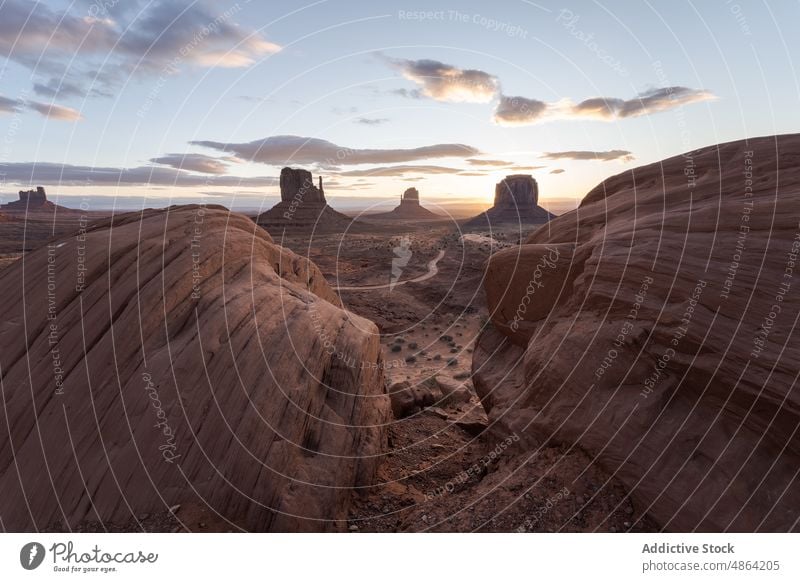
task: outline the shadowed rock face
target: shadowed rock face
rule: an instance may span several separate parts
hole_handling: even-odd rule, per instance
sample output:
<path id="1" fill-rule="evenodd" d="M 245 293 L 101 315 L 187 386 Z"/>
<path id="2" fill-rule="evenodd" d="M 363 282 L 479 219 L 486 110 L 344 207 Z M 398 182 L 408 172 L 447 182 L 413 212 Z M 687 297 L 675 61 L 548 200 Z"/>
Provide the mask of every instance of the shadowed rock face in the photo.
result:
<path id="1" fill-rule="evenodd" d="M 423 207 L 420 203 L 420 195 L 418 190 L 412 187 L 405 190 L 401 198 L 400 205 L 389 212 L 371 215 L 367 218 L 374 219 L 416 219 L 425 220 L 440 219 L 441 216 Z"/>
<path id="2" fill-rule="evenodd" d="M 401 205 L 419 206 L 419 193 L 417 189 L 412 187 L 407 189 L 403 194 L 401 201 Z"/>
<path id="3" fill-rule="evenodd" d="M 538 205 L 538 186 L 534 178 L 530 175 L 510 175 L 498 183 L 495 188 L 494 207 L 466 222 L 465 227 L 477 227 L 481 228 L 494 227 L 504 227 L 516 225 L 538 225 L 546 223 L 555 216 Z"/>
<path id="4" fill-rule="evenodd" d="M 280 176 L 280 182 L 281 198 L 282 202 L 291 202 L 296 200 L 301 204 L 307 205 L 318 204 L 325 204 L 326 202 L 322 188 L 322 182 L 320 177 L 319 188 L 314 185 L 312 174 L 306 170 L 286 167 L 282 169 Z"/>
<path id="5" fill-rule="evenodd" d="M 0 273 L 0 365 L 4 413 L 0 419 L 0 511 L 6 531 L 31 531 L 61 523 L 64 528 L 90 521 L 125 523 L 177 504 L 205 503 L 227 520 L 257 531 L 325 531 L 345 524 L 352 488 L 371 484 L 385 439 L 384 426 L 391 410 L 384 392 L 378 331 L 373 323 L 347 312 L 314 264 L 277 244 L 246 217 L 215 207 L 188 206 L 123 215 L 90 230 L 83 241 L 71 236 L 32 252 Z"/>
<path id="6" fill-rule="evenodd" d="M 552 221 L 546 231 L 537 230 L 523 246 L 493 255 L 485 289 L 494 325 L 480 336 L 473 360 L 475 386 L 498 432 L 521 435 L 529 450 L 548 439 L 585 450 L 628 489 L 638 516 L 645 513 L 669 531 L 797 531 L 800 506 L 797 472 L 800 465 L 800 393 L 796 386 L 800 352 L 796 323 L 800 310 L 800 222 L 800 135 L 788 135 L 721 144 L 610 177 L 587 195 L 579 208 Z"/>
<path id="7" fill-rule="evenodd" d="M 256 223 L 278 235 L 285 229 L 298 229 L 317 232 L 324 231 L 340 231 L 349 227 L 351 219 L 329 207 L 326 203 L 321 176 L 318 187 L 314 185 L 312 174 L 306 170 L 289 168 L 282 168 L 280 177 L 281 201 L 267 211 L 256 217 Z"/>
<path id="8" fill-rule="evenodd" d="M 19 199 L 9 203 L 0 207 L 4 210 L 11 211 L 26 211 L 49 210 L 55 208 L 55 205 L 47 200 L 45 189 L 40 186 L 34 190 L 20 191 L 18 192 Z"/>
<path id="9" fill-rule="evenodd" d="M 533 209 L 538 206 L 538 185 L 534 178 L 530 175 L 510 175 L 497 184 L 495 190 L 494 206 L 497 208 L 510 208 Z"/>

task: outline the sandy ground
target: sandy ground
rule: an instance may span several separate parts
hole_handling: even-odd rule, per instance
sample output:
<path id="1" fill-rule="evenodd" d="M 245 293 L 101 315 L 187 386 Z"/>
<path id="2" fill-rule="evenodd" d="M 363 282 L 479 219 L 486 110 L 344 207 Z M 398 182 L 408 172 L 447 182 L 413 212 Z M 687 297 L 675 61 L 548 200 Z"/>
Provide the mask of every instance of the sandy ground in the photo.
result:
<path id="1" fill-rule="evenodd" d="M 347 524 L 349 532 L 440 531 L 648 531 L 653 529 L 646 518 L 641 520 L 619 485 L 602 486 L 608 478 L 581 450 L 569 450 L 550 445 L 542 447 L 536 455 L 524 454 L 493 435 L 470 380 L 472 345 L 488 318 L 482 289 L 484 266 L 491 253 L 519 242 L 520 232 L 464 232 L 452 223 L 436 225 L 397 224 L 355 234 L 299 235 L 272 235 L 285 245 L 317 262 L 331 284 L 337 286 L 346 309 L 375 321 L 381 333 L 387 386 L 406 380 L 413 384 L 423 384 L 435 377 L 451 383 L 465 385 L 472 394 L 469 403 L 430 407 L 394 423 L 390 429 L 390 451 L 381 469 L 377 486 L 359 493 Z M 412 254 L 398 280 L 408 281 L 428 273 L 430 261 L 443 251 L 434 277 L 388 288 L 392 275 L 392 259 L 405 236 Z"/>

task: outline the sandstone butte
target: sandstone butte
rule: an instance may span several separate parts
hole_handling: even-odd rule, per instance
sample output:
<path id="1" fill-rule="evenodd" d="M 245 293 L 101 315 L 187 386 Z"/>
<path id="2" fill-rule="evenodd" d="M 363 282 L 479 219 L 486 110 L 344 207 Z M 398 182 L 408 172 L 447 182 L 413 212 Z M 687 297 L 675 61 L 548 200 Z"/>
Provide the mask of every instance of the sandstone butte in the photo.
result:
<path id="1" fill-rule="evenodd" d="M 546 223 L 555 216 L 538 205 L 538 185 L 536 181 L 531 175 L 518 174 L 507 176 L 496 184 L 494 202 L 491 208 L 467 221 L 464 226 L 468 228 L 491 228 L 538 225 Z"/>
<path id="2" fill-rule="evenodd" d="M 390 212 L 382 213 L 366 216 L 366 218 L 381 219 L 429 220 L 442 220 L 441 216 L 427 209 L 420 204 L 420 195 L 418 190 L 412 187 L 405 190 L 401 198 L 401 203 Z"/>
<path id="3" fill-rule="evenodd" d="M 327 205 L 321 176 L 316 186 L 312 174 L 307 170 L 285 167 L 281 171 L 280 180 L 281 201 L 267 211 L 260 214 L 255 220 L 258 224 L 274 234 L 280 234 L 285 229 L 319 232 L 324 231 L 344 231 L 351 225 L 351 219 Z"/>
<path id="4" fill-rule="evenodd" d="M 800 393 L 796 385 L 800 361 L 800 341 L 796 328 L 800 311 L 800 135 L 780 135 L 709 147 L 612 176 L 589 192 L 578 209 L 557 218 L 531 235 L 526 244 L 494 254 L 488 266 L 485 287 L 493 325 L 481 334 L 473 359 L 474 384 L 490 416 L 493 430 L 502 435 L 518 434 L 531 454 L 547 441 L 585 450 L 628 490 L 639 518 L 645 512 L 665 531 L 797 531 L 800 512 L 800 438 Z"/>
<path id="5" fill-rule="evenodd" d="M 91 227 L 85 235 L 65 237 L 28 254 L 0 274 L 0 367 L 4 413 L 0 422 L 0 513 L 6 531 L 31 531 L 58 525 L 71 528 L 85 522 L 125 523 L 180 503 L 204 503 L 225 519 L 254 531 L 330 531 L 344 527 L 351 495 L 357 488 L 371 484 L 385 441 L 385 424 L 391 413 L 383 382 L 378 334 L 373 323 L 347 312 L 314 264 L 277 244 L 249 219 L 219 207 L 184 206 L 122 215 Z"/>

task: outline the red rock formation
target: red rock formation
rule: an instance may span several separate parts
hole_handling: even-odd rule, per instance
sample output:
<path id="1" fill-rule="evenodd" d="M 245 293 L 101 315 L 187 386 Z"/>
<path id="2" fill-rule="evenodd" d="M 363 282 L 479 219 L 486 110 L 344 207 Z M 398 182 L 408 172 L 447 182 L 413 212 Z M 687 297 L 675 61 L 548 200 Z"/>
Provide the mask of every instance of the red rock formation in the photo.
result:
<path id="1" fill-rule="evenodd" d="M 351 219 L 331 208 L 326 202 L 321 177 L 319 181 L 319 187 L 315 186 L 312 175 L 308 170 L 287 168 L 282 169 L 280 177 L 281 201 L 270 209 L 257 217 L 256 222 L 266 229 L 278 233 L 284 229 L 298 229 L 318 231 L 344 230 L 350 225 Z"/>
<path id="2" fill-rule="evenodd" d="M 380 347 L 375 324 L 342 310 L 338 298 L 313 263 L 273 243 L 269 235 L 245 217 L 216 207 L 189 206 L 118 216 L 83 235 L 67 237 L 30 253 L 0 274 L 0 367 L 4 413 L 0 425 L 0 510 L 6 531 L 31 531 L 61 523 L 64 528 L 95 520 L 120 523 L 179 504 L 201 501 L 224 518 L 258 531 L 318 531 L 339 529 L 345 521 L 353 487 L 370 484 L 385 440 L 383 424 L 391 415 L 380 368 Z"/>
<path id="3" fill-rule="evenodd" d="M 585 450 L 628 489 L 638 516 L 646 513 L 667 531 L 787 531 L 799 528 L 800 494 L 797 477 L 800 465 L 800 393 L 796 384 L 800 361 L 800 343 L 796 329 L 800 306 L 800 134 L 721 144 L 612 176 L 590 192 L 577 210 L 557 218 L 531 236 L 526 245 L 493 256 L 486 281 L 488 304 L 495 325 L 480 336 L 473 363 L 474 383 L 498 432 L 521 435 L 530 450 L 548 440 Z"/>
<path id="4" fill-rule="evenodd" d="M 375 219 L 420 219 L 425 220 L 438 219 L 442 219 L 441 216 L 421 206 L 420 202 L 419 191 L 414 187 L 406 189 L 402 196 L 400 205 L 396 207 L 390 212 L 376 214 L 367 216 L 366 218 Z"/>
<path id="5" fill-rule="evenodd" d="M 18 192 L 19 199 L 4 205 L 0 206 L 4 211 L 30 212 L 55 209 L 56 205 L 47 200 L 45 189 L 39 185 L 35 190 L 21 191 Z"/>
<path id="6" fill-rule="evenodd" d="M 466 222 L 464 226 L 468 228 L 478 227 L 478 228 L 539 225 L 546 223 L 555 216 L 538 205 L 538 184 L 531 175 L 509 175 L 496 185 L 494 203 L 493 207 Z"/>

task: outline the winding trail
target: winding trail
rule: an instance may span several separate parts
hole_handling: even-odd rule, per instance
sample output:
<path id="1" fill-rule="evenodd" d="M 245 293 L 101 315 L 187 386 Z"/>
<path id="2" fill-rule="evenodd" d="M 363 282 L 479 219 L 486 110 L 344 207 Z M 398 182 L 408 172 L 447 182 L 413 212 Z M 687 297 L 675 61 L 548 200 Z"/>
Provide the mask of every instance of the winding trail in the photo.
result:
<path id="1" fill-rule="evenodd" d="M 428 262 L 428 271 L 424 274 L 414 278 L 387 284 L 364 286 L 343 286 L 333 287 L 337 291 L 375 290 L 399 286 L 413 282 L 420 282 L 431 278 L 438 274 L 438 263 L 445 255 L 445 250 L 440 250 L 438 254 L 435 258 Z"/>

